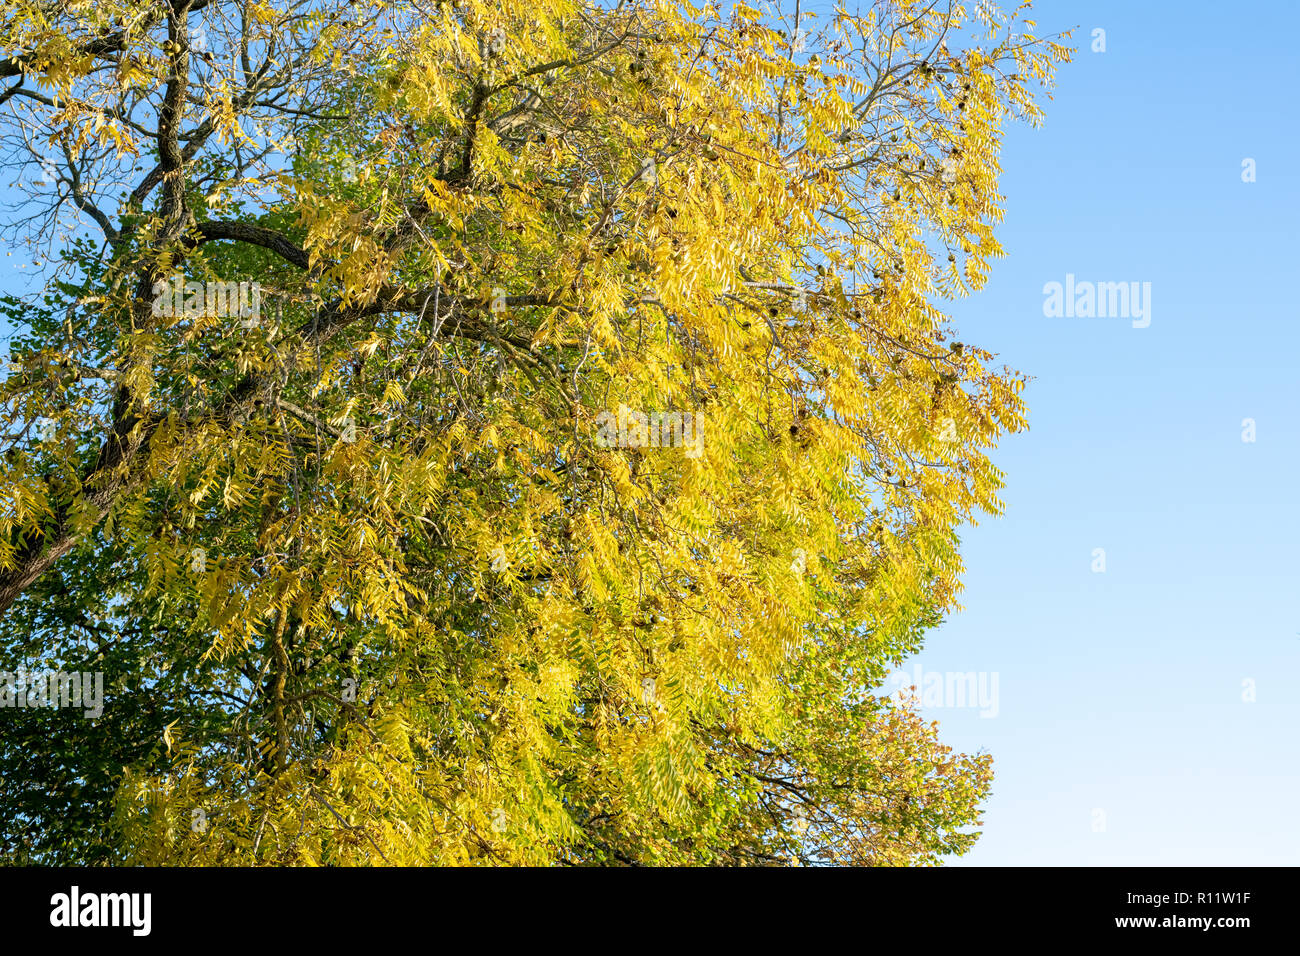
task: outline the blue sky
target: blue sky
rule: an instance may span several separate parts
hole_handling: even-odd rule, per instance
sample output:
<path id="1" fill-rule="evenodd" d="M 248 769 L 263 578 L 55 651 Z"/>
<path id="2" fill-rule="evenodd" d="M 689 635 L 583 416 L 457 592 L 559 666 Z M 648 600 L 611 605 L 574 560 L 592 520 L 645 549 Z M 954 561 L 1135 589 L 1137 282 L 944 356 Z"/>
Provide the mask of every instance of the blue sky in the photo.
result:
<path id="1" fill-rule="evenodd" d="M 964 533 L 965 608 L 930 636 L 918 661 L 924 670 L 998 674 L 998 716 L 981 718 L 979 708 L 927 707 L 947 743 L 994 754 L 996 778 L 980 844 L 957 865 L 1271 865 L 1300 863 L 1300 832 L 1292 815 L 1300 788 L 1300 692 L 1300 510 L 1296 498 L 1300 460 L 1300 317 L 1292 287 L 1300 252 L 1295 37 L 1300 30 L 1300 5 L 1275 2 L 1234 10 L 1199 0 L 1184 3 L 1058 2 L 1035 5 L 1041 33 L 1077 26 L 1075 61 L 1063 68 L 1043 130 L 1013 129 L 1004 152 L 1007 217 L 999 236 L 1007 252 L 984 291 L 952 307 L 961 335 L 1036 378 L 1026 391 L 1031 431 L 1006 440 L 994 457 L 1007 474 L 1006 515 Z M 1045 318 L 1043 285 L 1069 273 L 1079 280 L 1151 282 L 1151 324 L 1143 329 L 1122 318 Z M 1090 51 L 1096 27 L 1105 29 L 1106 52 Z M 1241 181 L 1245 158 L 1255 159 L 1256 182 Z M 1095 548 L 1105 550 L 1105 572 L 1093 572 Z M 1256 441 L 1242 441 L 1246 418 L 1255 421 Z M 1242 698 L 1254 680 L 1255 702 Z"/>

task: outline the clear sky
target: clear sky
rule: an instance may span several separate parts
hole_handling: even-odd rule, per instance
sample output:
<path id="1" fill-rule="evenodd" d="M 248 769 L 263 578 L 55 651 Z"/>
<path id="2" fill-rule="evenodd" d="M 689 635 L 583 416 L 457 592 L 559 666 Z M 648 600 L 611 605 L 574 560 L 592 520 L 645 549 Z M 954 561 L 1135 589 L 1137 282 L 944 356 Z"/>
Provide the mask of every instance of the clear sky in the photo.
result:
<path id="1" fill-rule="evenodd" d="M 994 457 L 1007 474 L 1006 513 L 964 533 L 965 607 L 934 633 L 908 671 L 997 675 L 997 716 L 981 716 L 981 707 L 923 707 L 944 726 L 943 739 L 960 749 L 994 754 L 996 777 L 981 842 L 958 865 L 1299 864 L 1300 720 L 1300 312 L 1294 288 L 1300 259 L 1300 111 L 1298 104 L 1300 5 L 1284 0 L 1235 6 L 1201 0 L 1040 0 L 1035 10 L 1042 34 L 1075 27 L 1076 62 L 1063 67 L 1044 129 L 1012 128 L 1003 157 L 1007 217 L 999 236 L 1007 251 L 984 291 L 952 306 L 962 337 L 1036 378 L 1027 390 L 1031 430 L 1005 441 Z M 1075 281 L 1150 283 L 1150 325 L 1136 329 L 1128 318 L 1045 317 L 1044 284 Z M 0 289 L 20 290 L 27 256 L 0 259 Z M 1105 29 L 1105 52 L 1091 52 L 1093 28 Z M 1245 159 L 1255 160 L 1255 182 L 1242 182 Z M 1243 441 L 1244 419 L 1254 420 L 1255 441 Z M 1093 571 L 1102 548 L 1106 570 Z"/>
<path id="2" fill-rule="evenodd" d="M 1004 154 L 1007 217 L 999 235 L 1007 251 L 983 292 L 953 307 L 962 336 L 1036 378 L 1026 391 L 1031 430 L 1006 441 L 994 458 L 1007 473 L 1006 514 L 964 534 L 965 608 L 929 637 L 925 651 L 907 669 L 998 674 L 998 715 L 981 718 L 979 707 L 923 707 L 953 746 L 993 753 L 996 777 L 982 839 L 961 865 L 1299 864 L 1300 727 L 1300 311 L 1294 290 L 1300 257 L 1300 110 L 1297 106 L 1299 3 L 1057 2 L 1034 5 L 1042 33 L 1075 26 L 1076 61 L 1063 68 L 1043 130 L 1013 129 Z M 1137 329 L 1129 319 L 1044 317 L 1045 283 L 1079 281 L 1151 283 L 1151 324 Z M 1105 29 L 1105 53 L 1091 51 L 1093 29 Z M 1256 182 L 1242 182 L 1246 158 L 1255 160 Z M 1243 441 L 1244 419 L 1255 420 L 1255 442 Z M 1104 549 L 1105 572 L 1093 571 L 1096 548 Z"/>

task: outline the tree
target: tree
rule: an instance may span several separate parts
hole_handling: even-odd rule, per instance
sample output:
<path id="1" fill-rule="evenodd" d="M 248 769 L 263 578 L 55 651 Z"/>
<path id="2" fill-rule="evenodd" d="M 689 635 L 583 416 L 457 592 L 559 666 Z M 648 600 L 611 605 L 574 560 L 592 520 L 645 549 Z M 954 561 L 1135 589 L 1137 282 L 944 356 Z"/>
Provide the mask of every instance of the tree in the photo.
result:
<path id="1" fill-rule="evenodd" d="M 1069 53 L 1017 13 L 895 1 L 829 19 L 674 3 L 286 2 L 55 3 L 5 0 L 4 153 L 48 182 L 10 227 L 48 262 L 42 301 L 6 300 L 16 332 L 2 393 L 7 424 L 0 488 L 0 647 L 26 663 L 104 668 L 114 737 L 70 731 L 45 710 L 6 713 L 62 750 L 57 770 L 24 764 L 35 785 L 0 791 L 0 843 L 17 859 L 162 863 L 932 863 L 972 845 L 991 760 L 952 753 L 909 706 L 877 693 L 886 675 L 956 603 L 959 525 L 999 506 L 1000 474 L 987 455 L 1000 435 L 1024 426 L 1020 377 L 955 337 L 941 300 L 980 287 L 996 255 L 998 145 L 1007 117 L 1040 118 L 1034 95 Z M 71 838 L 50 819 L 71 807 L 89 838 Z M 23 757 L 5 736 L 2 779 Z"/>

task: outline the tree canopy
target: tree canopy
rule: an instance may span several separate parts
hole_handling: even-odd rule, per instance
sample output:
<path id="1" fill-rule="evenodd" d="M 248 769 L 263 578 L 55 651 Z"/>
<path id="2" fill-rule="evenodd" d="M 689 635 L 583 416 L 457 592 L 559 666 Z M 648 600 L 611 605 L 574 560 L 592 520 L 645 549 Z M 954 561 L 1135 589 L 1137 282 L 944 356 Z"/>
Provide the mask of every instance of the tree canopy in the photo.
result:
<path id="1" fill-rule="evenodd" d="M 7 238 L 30 245 L 42 292 L 3 299 L 11 349 L 0 392 L 0 667 L 103 672 L 103 716 L 62 709 L 0 709 L 0 854 L 9 861 L 174 864 L 930 864 L 971 847 L 992 775 L 989 756 L 953 753 L 909 704 L 879 693 L 887 674 L 956 603 L 961 524 L 999 510 L 995 441 L 1025 425 L 1020 376 L 956 335 L 943 302 L 982 285 L 998 249 L 998 158 L 1004 124 L 1041 118 L 1037 100 L 1068 51 L 1015 10 L 898 0 L 828 14 L 673 2 L 281 0 L 4 0 L 0 5 L 0 150 L 25 201 L 11 210 Z"/>

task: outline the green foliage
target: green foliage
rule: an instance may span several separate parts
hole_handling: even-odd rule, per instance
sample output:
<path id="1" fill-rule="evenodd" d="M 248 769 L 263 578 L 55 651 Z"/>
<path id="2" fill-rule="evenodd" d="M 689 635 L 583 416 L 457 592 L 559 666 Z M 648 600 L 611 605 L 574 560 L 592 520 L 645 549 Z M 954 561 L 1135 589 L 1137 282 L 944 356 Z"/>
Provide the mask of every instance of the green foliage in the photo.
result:
<path id="1" fill-rule="evenodd" d="M 953 334 L 940 300 L 981 285 L 998 246 L 997 144 L 1007 115 L 1039 116 L 1029 91 L 1067 52 L 1013 16 L 894 2 L 817 25 L 799 49 L 756 12 L 655 2 L 609 8 L 576 0 L 519 5 L 209 4 L 189 15 L 110 3 L 94 14 L 4 2 L 3 35 L 26 84 L 44 83 L 69 108 L 38 114 L 43 135 L 67 148 L 64 200 L 104 227 L 104 246 L 73 245 L 43 305 L 7 300 L 2 311 L 19 330 L 1 391 L 9 430 L 0 483 L 0 660 L 104 671 L 108 700 L 97 722 L 54 710 L 0 713 L 0 848 L 13 860 L 163 864 L 929 864 L 970 847 L 992 774 L 989 757 L 953 754 L 912 710 L 879 694 L 888 668 L 912 653 L 957 599 L 960 524 L 999 507 L 993 443 L 1024 424 L 1020 378 Z M 258 321 L 225 308 L 213 284 L 260 283 Z M 150 155 L 137 180 L 117 182 L 113 162 Z M 208 51 L 175 39 L 202 20 Z M 202 294 L 170 295 L 178 272 Z M 978 37 L 984 46 L 948 50 L 955 35 Z M 678 430 L 647 440 L 660 413 Z"/>

